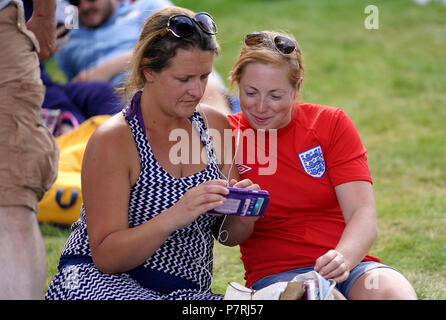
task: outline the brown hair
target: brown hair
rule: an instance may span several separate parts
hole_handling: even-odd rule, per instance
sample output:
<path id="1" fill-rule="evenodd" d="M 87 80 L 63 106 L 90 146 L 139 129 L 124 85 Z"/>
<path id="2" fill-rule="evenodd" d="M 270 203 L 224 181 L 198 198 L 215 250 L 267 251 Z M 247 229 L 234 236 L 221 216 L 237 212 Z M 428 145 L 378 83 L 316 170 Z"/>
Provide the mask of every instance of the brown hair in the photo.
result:
<path id="1" fill-rule="evenodd" d="M 298 88 L 300 83 L 303 79 L 304 73 L 304 68 L 302 62 L 302 53 L 296 40 L 289 34 L 272 31 L 262 31 L 262 33 L 266 34 L 268 39 L 260 44 L 250 46 L 243 43 L 239 57 L 230 73 L 229 79 L 232 87 L 234 82 L 239 83 L 243 69 L 248 63 L 258 62 L 268 64 L 268 63 L 278 65 L 285 63 L 289 65 L 288 79 L 290 83 L 294 88 Z M 279 35 L 287 37 L 293 40 L 296 44 L 296 50 L 289 54 L 283 54 L 276 49 L 274 43 L 274 38 Z"/>
<path id="2" fill-rule="evenodd" d="M 157 72 L 159 72 L 170 65 L 170 60 L 175 56 L 178 49 L 185 49 L 198 48 L 205 51 L 212 51 L 217 55 L 219 51 L 219 46 L 214 35 L 209 35 L 205 33 L 195 24 L 195 31 L 191 36 L 179 38 L 169 32 L 164 36 L 160 35 L 166 28 L 170 17 L 177 14 L 183 14 L 193 18 L 195 14 L 193 11 L 179 7 L 167 7 L 156 12 L 149 17 L 145 24 L 138 41 L 134 48 L 130 66 L 130 73 L 123 87 L 119 89 L 120 94 L 128 101 L 134 93 L 134 92 L 143 88 L 145 84 L 145 78 L 143 72 L 143 68 L 149 68 Z M 143 61 L 146 57 L 149 62 L 143 65 Z"/>

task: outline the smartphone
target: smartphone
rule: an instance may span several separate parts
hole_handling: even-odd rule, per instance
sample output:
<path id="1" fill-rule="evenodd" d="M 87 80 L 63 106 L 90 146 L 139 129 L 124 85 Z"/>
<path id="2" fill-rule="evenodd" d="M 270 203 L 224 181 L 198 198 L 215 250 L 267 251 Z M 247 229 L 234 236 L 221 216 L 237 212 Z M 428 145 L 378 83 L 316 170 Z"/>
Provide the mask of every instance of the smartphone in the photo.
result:
<path id="1" fill-rule="evenodd" d="M 208 212 L 209 213 L 223 214 L 243 216 L 248 216 L 263 217 L 269 202 L 269 193 L 264 190 L 254 190 L 239 188 L 228 187 L 229 194 L 225 196 L 227 199 L 225 203 L 221 206 L 214 209 Z"/>

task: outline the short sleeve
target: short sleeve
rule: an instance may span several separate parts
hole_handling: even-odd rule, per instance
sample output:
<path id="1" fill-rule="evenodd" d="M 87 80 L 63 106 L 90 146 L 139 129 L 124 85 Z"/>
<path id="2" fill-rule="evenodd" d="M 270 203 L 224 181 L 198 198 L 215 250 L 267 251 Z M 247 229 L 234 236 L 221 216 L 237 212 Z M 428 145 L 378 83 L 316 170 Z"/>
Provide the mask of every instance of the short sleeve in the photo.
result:
<path id="1" fill-rule="evenodd" d="M 367 162 L 366 149 L 362 143 L 358 132 L 350 118 L 341 109 L 337 109 L 332 122 L 330 130 L 330 136 L 329 143 L 325 152 L 325 158 L 327 171 L 332 184 L 334 186 L 344 183 L 359 180 L 372 182 L 370 170 Z"/>

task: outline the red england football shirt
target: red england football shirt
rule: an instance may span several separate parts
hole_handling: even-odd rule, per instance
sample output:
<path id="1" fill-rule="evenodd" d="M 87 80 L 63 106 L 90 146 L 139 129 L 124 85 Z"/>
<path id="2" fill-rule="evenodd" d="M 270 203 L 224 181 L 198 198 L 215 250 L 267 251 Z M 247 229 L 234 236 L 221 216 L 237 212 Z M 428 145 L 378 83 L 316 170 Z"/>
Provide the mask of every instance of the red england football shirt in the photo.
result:
<path id="1" fill-rule="evenodd" d="M 239 147 L 237 154 L 239 172 L 242 179 L 248 178 L 270 193 L 270 202 L 264 217 L 257 220 L 254 231 L 250 238 L 240 244 L 241 258 L 244 263 L 246 286 L 250 286 L 256 281 L 266 276 L 297 268 L 314 265 L 316 259 L 331 249 L 335 248 L 345 227 L 344 219 L 335 194 L 334 187 L 343 183 L 360 180 L 372 182 L 370 172 L 365 154 L 367 150 L 363 147 L 358 133 L 352 122 L 341 109 L 299 102 L 294 103 L 290 124 L 274 132 L 253 130 L 242 113 L 228 116 L 232 129 L 240 128 Z M 380 261 L 375 257 L 368 255 L 362 261 Z"/>

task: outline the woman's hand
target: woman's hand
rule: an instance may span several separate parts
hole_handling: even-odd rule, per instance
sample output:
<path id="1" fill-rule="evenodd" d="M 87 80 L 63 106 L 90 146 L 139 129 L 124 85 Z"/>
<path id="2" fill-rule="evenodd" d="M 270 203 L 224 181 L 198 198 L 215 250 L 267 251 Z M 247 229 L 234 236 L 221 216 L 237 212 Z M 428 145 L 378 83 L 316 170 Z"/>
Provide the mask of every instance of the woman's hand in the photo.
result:
<path id="1" fill-rule="evenodd" d="M 260 217 L 247 217 L 232 215 L 227 215 L 224 220 L 224 224 L 214 231 L 214 235 L 217 240 L 221 243 L 228 246 L 234 246 L 239 244 L 245 240 L 250 236 L 254 228 L 254 224 Z M 253 190 L 259 190 L 260 188 L 257 184 L 253 184 L 251 180 L 247 179 L 242 180 L 237 182 L 237 180 L 231 179 L 229 186 L 231 187 L 252 189 Z M 226 237 L 221 237 L 222 233 L 226 233 Z"/>
<path id="2" fill-rule="evenodd" d="M 245 179 L 237 182 L 235 179 L 231 179 L 229 186 L 232 187 L 240 188 L 244 188 L 254 190 L 260 190 L 260 188 L 258 184 L 254 184 L 250 179 Z M 254 217 L 250 216 L 250 217 L 239 216 L 235 216 L 232 218 L 239 220 L 239 223 L 248 225 L 253 225 L 255 221 L 256 221 L 260 218 L 258 217 Z"/>
<path id="3" fill-rule="evenodd" d="M 349 277 L 350 272 L 344 257 L 339 251 L 334 250 L 330 250 L 325 254 L 318 258 L 315 265 L 314 270 L 318 272 L 322 276 L 326 279 L 333 279 L 337 284 L 344 281 Z"/>
<path id="4" fill-rule="evenodd" d="M 200 215 L 220 206 L 223 205 L 226 199 L 223 195 L 230 193 L 226 187 L 226 181 L 222 180 L 212 180 L 203 183 L 193 188 L 189 189 L 175 205 L 168 209 L 167 213 L 173 229 L 175 230 L 183 228 L 187 226 L 200 216 Z"/>
<path id="5" fill-rule="evenodd" d="M 365 181 L 352 181 L 335 187 L 336 195 L 345 220 L 346 226 L 340 239 L 335 249 L 329 251 L 316 260 L 315 269 L 324 277 L 328 279 L 330 278 L 339 283 L 346 280 L 350 274 L 350 270 L 360 262 L 367 253 L 376 237 L 377 232 L 376 227 L 376 209 L 373 194 L 372 183 Z"/>
<path id="6" fill-rule="evenodd" d="M 260 190 L 260 188 L 258 184 L 254 184 L 250 179 L 245 179 L 237 182 L 234 178 L 230 182 L 230 187 L 243 188 L 254 190 Z M 235 216 L 234 218 L 240 220 L 238 221 L 242 224 L 251 225 L 260 218 L 258 217 L 254 217 L 250 216 L 250 217 L 239 216 Z"/>

